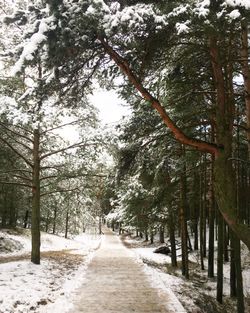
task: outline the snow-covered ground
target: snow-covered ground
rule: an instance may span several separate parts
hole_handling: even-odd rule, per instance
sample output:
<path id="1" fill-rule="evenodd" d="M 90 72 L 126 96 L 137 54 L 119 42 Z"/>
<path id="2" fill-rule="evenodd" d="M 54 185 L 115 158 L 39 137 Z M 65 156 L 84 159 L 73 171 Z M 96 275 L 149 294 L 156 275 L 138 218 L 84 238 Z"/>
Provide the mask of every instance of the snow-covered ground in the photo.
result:
<path id="1" fill-rule="evenodd" d="M 189 257 L 190 263 L 190 281 L 184 279 L 179 269 L 173 270 L 171 266 L 171 260 L 170 256 L 154 253 L 155 247 L 162 245 L 159 242 L 152 245 L 148 242 L 144 242 L 142 238 L 136 238 L 128 236 L 123 236 L 123 240 L 126 246 L 130 247 L 137 257 L 145 263 L 144 269 L 147 273 L 152 283 L 156 288 L 161 289 L 173 290 L 172 291 L 188 312 L 205 312 L 235 312 L 235 301 L 233 301 L 229 298 L 230 290 L 230 267 L 229 263 L 224 263 L 224 288 L 223 292 L 224 296 L 224 304 L 220 305 L 215 301 L 216 295 L 216 279 L 207 279 L 207 271 L 200 271 L 199 256 L 194 252 L 190 253 Z M 247 298 L 249 298 L 250 292 L 250 252 L 243 246 L 242 253 L 242 261 L 243 269 L 244 293 Z M 246 312 L 250 312 L 250 309 L 248 301 L 246 301 Z M 204 259 L 206 269 L 207 267 L 207 259 Z M 176 260 L 181 261 L 180 256 Z M 215 256 L 215 263 L 216 261 L 216 254 Z"/>
<path id="2" fill-rule="evenodd" d="M 30 229 L 25 229 L 9 230 L 0 230 L 0 257 L 5 255 L 12 256 L 20 255 L 31 251 L 31 240 Z M 48 251 L 68 249 L 85 249 L 92 248 L 93 242 L 98 241 L 99 240 L 99 236 L 92 234 L 84 234 L 74 237 L 74 240 L 64 238 L 57 235 L 52 235 L 41 231 L 41 251 Z"/>
<path id="3" fill-rule="evenodd" d="M 93 255 L 93 251 L 99 246 L 101 238 L 99 236 L 88 234 L 83 234 L 72 239 L 66 239 L 58 236 L 42 233 L 41 242 L 42 260 L 40 265 L 34 265 L 29 261 L 30 245 L 30 230 L 24 230 L 12 231 L 4 230 L 0 232 L 0 264 L 0 295 L 0 313 L 24 313 L 28 312 L 45 313 L 59 313 L 67 312 L 72 304 L 71 300 L 75 290 L 83 283 L 85 270 Z"/>

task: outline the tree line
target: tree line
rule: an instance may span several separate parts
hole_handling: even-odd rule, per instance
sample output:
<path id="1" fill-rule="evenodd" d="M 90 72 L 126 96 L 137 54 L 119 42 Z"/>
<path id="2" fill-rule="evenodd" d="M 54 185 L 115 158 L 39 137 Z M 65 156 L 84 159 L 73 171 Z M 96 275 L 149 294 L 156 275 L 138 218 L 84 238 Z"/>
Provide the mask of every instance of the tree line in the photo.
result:
<path id="1" fill-rule="evenodd" d="M 22 39 L 14 54 L 16 61 L 13 72 L 20 77 L 29 68 L 36 68 L 38 80 L 33 90 L 38 109 L 48 95 L 60 100 L 64 105 L 72 107 L 90 91 L 97 79 L 102 86 L 116 89 L 132 106 L 134 115 L 131 122 L 125 126 L 124 137 L 127 147 L 121 151 L 118 180 L 124 190 L 128 188 L 128 193 L 121 192 L 117 199 L 131 211 L 131 221 L 150 225 L 155 216 L 173 226 L 169 220 L 176 218 L 175 210 L 179 214 L 183 254 L 183 274 L 188 278 L 188 221 L 192 224 L 192 229 L 201 250 L 201 265 L 206 254 L 206 230 L 209 221 L 209 247 L 210 276 L 212 276 L 214 229 L 218 237 L 219 249 L 217 272 L 218 283 L 217 300 L 222 301 L 223 252 L 226 238 L 231 244 L 232 274 L 236 273 L 236 284 L 238 293 L 238 312 L 244 312 L 241 283 L 240 252 L 240 241 L 250 248 L 249 212 L 250 96 L 249 46 L 249 4 L 245 1 L 156 1 L 108 1 L 97 0 L 71 1 L 49 0 L 44 2 L 34 1 L 28 7 L 26 3 L 11 15 L 6 16 L 5 21 L 8 26 L 17 24 L 22 30 Z M 158 208 L 166 208 L 159 215 Z M 173 243 L 175 231 L 171 229 Z M 142 211 L 136 219 L 137 210 Z M 117 83 L 122 75 L 122 84 Z M 69 101 L 63 102 L 66 94 Z M 133 194 L 142 196 L 133 198 Z"/>

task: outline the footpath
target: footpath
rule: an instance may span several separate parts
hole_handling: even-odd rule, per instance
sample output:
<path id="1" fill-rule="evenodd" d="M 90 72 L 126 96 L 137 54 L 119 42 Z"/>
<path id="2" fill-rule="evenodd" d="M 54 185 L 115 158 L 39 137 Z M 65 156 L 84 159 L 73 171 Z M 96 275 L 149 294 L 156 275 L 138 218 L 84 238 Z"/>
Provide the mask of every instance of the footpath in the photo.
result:
<path id="1" fill-rule="evenodd" d="M 186 312 L 178 301 L 173 301 L 173 296 L 167 292 L 159 291 L 151 286 L 143 270 L 143 265 L 136 261 L 131 251 L 122 244 L 117 236 L 112 233 L 109 229 L 104 228 L 104 237 L 101 246 L 96 253 L 87 270 L 85 282 L 77 292 L 76 299 L 72 313 L 164 313 L 182 313 Z"/>

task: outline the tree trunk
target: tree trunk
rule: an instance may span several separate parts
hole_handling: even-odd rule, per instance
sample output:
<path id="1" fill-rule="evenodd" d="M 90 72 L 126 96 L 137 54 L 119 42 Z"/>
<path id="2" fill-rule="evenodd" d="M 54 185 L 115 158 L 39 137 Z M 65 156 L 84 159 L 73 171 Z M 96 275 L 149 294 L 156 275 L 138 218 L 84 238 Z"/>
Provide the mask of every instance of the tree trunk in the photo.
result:
<path id="1" fill-rule="evenodd" d="M 15 196 L 14 189 L 15 188 L 12 188 L 11 195 L 10 203 L 9 208 L 9 223 L 8 223 L 10 228 L 15 228 L 16 226 L 16 209 L 14 201 Z"/>
<path id="2" fill-rule="evenodd" d="M 207 168 L 207 162 L 206 155 L 204 155 L 204 175 L 203 192 L 203 200 L 202 198 L 203 204 L 203 217 L 202 221 L 203 225 L 203 257 L 206 258 L 207 254 L 207 203 L 206 199 L 207 189 L 206 191 L 207 185 L 207 171 L 206 166 Z"/>
<path id="3" fill-rule="evenodd" d="M 102 233 L 102 219 L 100 215 L 99 217 L 98 227 L 99 229 L 99 235 L 103 234 Z M 119 223 L 119 234 L 121 230 L 121 223 Z"/>
<path id="4" fill-rule="evenodd" d="M 235 235 L 234 237 L 233 244 L 235 255 L 235 260 L 236 278 L 236 282 L 237 290 L 236 288 L 237 298 L 237 313 L 243 313 L 245 312 L 244 303 L 243 283 L 242 277 L 241 258 L 241 252 L 240 241 Z"/>
<path id="5" fill-rule="evenodd" d="M 68 232 L 69 220 L 69 213 L 67 209 L 66 215 L 65 228 L 65 238 L 69 237 L 68 236 Z"/>
<path id="6" fill-rule="evenodd" d="M 197 196 L 199 193 L 199 177 L 197 174 L 197 172 L 195 172 L 193 178 L 192 191 L 190 201 L 191 221 L 191 225 L 194 238 L 194 250 L 198 250 L 199 249 L 199 245 L 198 243 L 199 239 L 198 232 L 198 226 L 199 212 L 198 207 L 199 209 L 199 199 Z"/>
<path id="7" fill-rule="evenodd" d="M 30 210 L 26 210 L 24 220 L 24 226 L 22 227 L 27 228 L 28 225 L 29 211 Z"/>
<path id="8" fill-rule="evenodd" d="M 193 226 L 194 234 L 194 250 L 198 250 L 199 249 L 198 240 L 199 242 L 198 231 L 198 220 L 196 220 Z"/>
<path id="9" fill-rule="evenodd" d="M 153 244 L 154 242 L 154 233 L 152 229 L 150 232 L 150 243 Z"/>
<path id="10" fill-rule="evenodd" d="M 184 275 L 186 279 L 189 279 L 189 273 L 188 252 L 188 247 L 187 220 L 186 215 L 187 209 L 186 188 L 186 178 L 185 173 L 186 169 L 184 167 L 184 173 L 181 174 L 180 181 L 180 216 L 181 234 L 181 238 L 182 258 L 182 275 Z"/>
<path id="11" fill-rule="evenodd" d="M 224 243 L 223 236 L 223 220 L 220 213 L 219 215 L 218 213 L 218 243 L 217 262 L 217 295 L 216 297 L 218 302 L 221 303 L 223 302 L 223 241 Z"/>
<path id="12" fill-rule="evenodd" d="M 39 150 L 40 138 L 39 131 L 37 128 L 34 132 L 33 156 L 33 162 L 32 185 L 32 209 L 31 226 L 32 242 L 31 261 L 35 264 L 40 264 L 40 165 Z"/>
<path id="13" fill-rule="evenodd" d="M 242 44 L 241 51 L 241 58 L 242 70 L 244 82 L 245 96 L 246 116 L 246 126 L 247 130 L 246 133 L 248 148 L 248 160 L 250 160 L 250 77 L 249 61 L 248 33 L 248 24 L 247 20 L 245 20 L 241 22 L 242 29 L 241 40 Z"/>
<path id="14" fill-rule="evenodd" d="M 174 216 L 172 210 L 170 211 L 169 220 L 169 233 L 170 237 L 171 253 L 171 263 L 173 267 L 177 267 L 176 247 L 175 234 L 175 225 Z"/>
<path id="15" fill-rule="evenodd" d="M 7 224 L 7 194 L 5 190 L 3 200 L 2 217 L 1 215 L 2 219 L 2 223 L 1 224 L 2 228 L 5 228 Z"/>
<path id="16" fill-rule="evenodd" d="M 45 231 L 47 234 L 49 230 L 50 218 L 50 213 L 48 210 L 46 220 Z"/>
<path id="17" fill-rule="evenodd" d="M 53 225 L 53 228 L 52 233 L 55 234 L 56 233 L 56 229 L 57 215 L 57 206 L 55 206 L 54 209 Z"/>
<path id="18" fill-rule="evenodd" d="M 231 297 L 235 297 L 237 296 L 236 285 L 236 274 L 235 257 L 234 244 L 235 236 L 233 232 L 231 230 L 230 233 L 230 246 L 231 250 L 230 259 L 230 295 Z"/>
<path id="19" fill-rule="evenodd" d="M 225 220 L 223 224 L 224 230 L 224 238 L 223 236 L 224 240 L 224 260 L 225 262 L 229 262 L 228 243 L 229 245 L 228 232 L 228 228 L 225 222 Z"/>
<path id="20" fill-rule="evenodd" d="M 204 217 L 203 219 L 204 212 L 203 207 L 202 194 L 203 196 L 202 179 L 202 175 L 200 175 L 200 192 L 199 197 L 200 207 L 199 212 L 200 210 L 200 221 L 199 225 L 200 243 L 200 256 L 201 270 L 203 270 L 205 269 L 204 262 L 204 251 L 203 253 L 204 247 L 204 242 L 203 238 L 204 234 L 203 227 L 204 226 L 203 221 Z"/>
<path id="21" fill-rule="evenodd" d="M 164 243 L 165 242 L 164 233 L 164 226 L 161 226 L 159 232 L 159 237 L 160 243 Z"/>
<path id="22" fill-rule="evenodd" d="M 213 180 L 213 162 L 214 160 L 212 158 L 212 162 L 211 175 L 210 183 L 209 210 L 209 240 L 208 259 L 208 277 L 212 278 L 213 276 L 214 278 L 214 229 L 215 209 L 215 201 L 214 197 Z"/>
<path id="23" fill-rule="evenodd" d="M 226 93 L 222 66 L 220 60 L 218 47 L 216 38 L 212 37 L 210 39 L 210 53 L 215 85 L 217 106 L 216 107 L 216 135 L 217 143 L 220 148 L 215 158 L 214 174 L 215 176 L 215 191 L 217 203 L 220 211 L 228 226 L 233 230 L 237 237 L 243 241 L 248 247 L 250 250 L 250 232 L 247 226 L 240 222 L 238 218 L 236 203 L 236 192 L 234 184 L 235 179 L 233 173 L 232 163 L 230 160 L 232 156 L 232 133 L 234 113 L 234 104 L 232 99 L 229 95 L 232 87 Z M 232 81 L 229 82 L 232 86 Z"/>

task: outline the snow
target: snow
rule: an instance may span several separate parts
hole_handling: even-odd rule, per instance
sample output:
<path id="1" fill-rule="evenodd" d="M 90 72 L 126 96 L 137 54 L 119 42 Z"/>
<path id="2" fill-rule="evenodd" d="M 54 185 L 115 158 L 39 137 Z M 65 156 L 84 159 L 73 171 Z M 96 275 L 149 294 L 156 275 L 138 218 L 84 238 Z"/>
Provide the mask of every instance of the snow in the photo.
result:
<path id="1" fill-rule="evenodd" d="M 0 262 L 3 258 L 14 257 L 19 261 L 11 262 L 11 258 L 7 263 L 0 264 L 0 313 L 24 313 L 32 311 L 39 313 L 51 312 L 49 313 L 67 312 L 72 306 L 72 297 L 77 288 L 83 283 L 86 269 L 93 256 L 95 250 L 100 244 L 100 236 L 89 234 L 82 234 L 72 239 L 66 239 L 58 236 L 42 233 L 42 242 L 41 249 L 46 255 L 42 256 L 41 265 L 36 265 L 27 260 L 22 260 L 20 256 L 30 250 L 30 234 L 27 229 L 23 234 L 10 232 L 4 230 L 0 231 L 1 245 Z M 4 243 L 8 244 L 8 240 L 13 242 L 12 252 L 4 252 Z"/>
<path id="2" fill-rule="evenodd" d="M 176 23 L 177 34 L 179 35 L 179 34 L 183 33 L 187 33 L 189 30 L 189 26 L 188 28 L 187 23 Z"/>
<path id="3" fill-rule="evenodd" d="M 156 263 L 161 265 L 168 264 L 166 263 L 170 264 L 171 262 L 171 257 L 166 255 L 153 253 L 153 250 L 154 252 L 155 248 L 136 248 L 135 251 L 136 253 L 141 259 L 146 260 L 152 263 Z"/>
<path id="4" fill-rule="evenodd" d="M 185 5 L 181 5 L 173 9 L 171 13 L 168 14 L 168 17 L 174 17 L 182 14 L 187 12 L 190 7 L 191 6 L 187 4 Z"/>
<path id="5" fill-rule="evenodd" d="M 41 232 L 41 251 L 53 251 L 69 249 L 74 249 L 82 250 L 91 248 L 95 239 L 93 235 L 87 234 L 83 234 L 78 236 L 74 238 L 74 240 L 62 238 L 62 237 Z M 16 234 L 10 233 L 6 230 L 0 230 L 0 237 L 2 240 L 7 239 L 9 243 L 9 248 L 7 245 L 7 250 L 2 250 L 0 245 L 0 257 L 6 254 L 10 256 L 18 255 L 30 252 L 31 250 L 31 242 L 29 229 L 23 236 Z M 9 252 L 8 249 L 12 249 Z"/>
<path id="6" fill-rule="evenodd" d="M 168 305 L 169 309 L 176 313 L 185 313 L 186 311 L 172 290 L 173 286 L 177 287 L 183 282 L 180 278 L 164 273 L 163 274 L 160 270 L 154 269 L 144 264 L 144 268 L 143 266 L 144 271 L 149 278 L 151 283 L 152 287 L 156 288 L 159 292 L 167 293 L 168 295 Z"/>
<path id="7" fill-rule="evenodd" d="M 21 56 L 12 69 L 12 74 L 13 76 L 17 74 L 17 73 L 21 71 L 22 67 L 26 60 L 33 60 L 34 56 L 33 54 L 38 50 L 40 44 L 45 41 L 47 37 L 46 38 L 45 34 L 49 29 L 53 29 L 55 27 L 50 25 L 54 22 L 54 18 L 53 16 L 51 17 L 45 18 L 40 21 L 39 29 L 37 33 L 34 33 L 25 45 L 22 52 Z"/>
<path id="8" fill-rule="evenodd" d="M 12 262 L 0 265 L 0 299 L 1 307 L 0 312 L 8 313 L 21 312 L 28 312 L 43 302 L 47 304 L 35 311 L 38 312 L 66 312 L 71 306 L 70 298 L 74 290 L 81 285 L 84 280 L 84 273 L 89 262 L 93 254 L 91 254 L 85 262 L 76 269 L 70 270 L 62 270 L 60 265 L 58 266 L 57 262 L 53 260 L 45 260 L 38 266 L 26 261 Z"/>
<path id="9" fill-rule="evenodd" d="M 155 244 L 151 245 L 139 238 L 136 239 L 126 236 L 125 241 L 130 246 L 132 251 L 136 256 L 137 260 L 144 263 L 144 269 L 149 277 L 153 287 L 155 288 L 172 294 L 171 301 L 173 312 L 183 312 L 180 307 L 178 308 L 179 300 L 188 312 L 200 312 L 200 308 L 197 303 L 197 302 L 205 300 L 204 295 L 212 298 L 216 304 L 216 279 L 211 279 L 207 278 L 207 271 L 200 271 L 199 254 L 195 251 L 189 254 L 190 268 L 190 274 L 191 278 L 188 282 L 181 274 L 180 269 L 172 269 L 171 264 L 171 258 L 165 255 L 152 253 L 156 247 L 160 245 L 155 237 Z M 250 253 L 246 247 L 247 246 L 242 245 L 242 271 L 244 291 L 245 296 L 249 296 L 250 292 L 250 266 L 249 268 Z M 230 301 L 230 262 L 224 263 L 224 270 L 223 293 L 224 297 L 227 297 L 227 301 Z M 215 251 L 215 270 L 216 268 L 217 256 Z M 205 267 L 207 269 L 207 258 L 204 259 Z M 235 304 L 231 299 L 231 307 Z M 180 256 L 176 259 L 180 262 Z"/>
<path id="10" fill-rule="evenodd" d="M 137 262 L 141 263 L 144 262 L 143 269 L 151 284 L 151 286 L 157 290 L 159 295 L 166 294 L 168 299 L 167 304 L 168 309 L 172 312 L 179 313 L 185 313 L 186 311 L 176 296 L 173 291 L 173 287 L 177 287 L 183 283 L 182 279 L 172 275 L 164 273 L 157 269 L 151 267 L 145 264 L 145 261 L 152 264 L 154 263 L 159 265 L 163 265 L 167 263 L 171 263 L 171 258 L 165 255 L 152 253 L 156 248 L 136 248 L 131 250 L 132 251 Z M 132 242 L 135 241 L 127 238 L 125 242 Z"/>
<path id="11" fill-rule="evenodd" d="M 225 0 L 225 3 L 226 5 L 234 7 L 239 6 L 243 7 L 247 9 L 250 9 L 250 0 Z"/>
<path id="12" fill-rule="evenodd" d="M 156 25 L 156 29 L 160 29 L 163 26 L 167 24 L 166 17 L 155 10 L 154 6 L 140 3 L 133 6 L 125 7 L 121 10 L 119 5 L 112 5 L 110 9 L 108 14 L 106 9 L 106 14 L 102 17 L 103 21 L 102 26 L 107 34 L 111 34 L 113 30 L 116 32 L 116 26 L 121 24 L 121 23 L 125 26 L 127 26 L 129 30 L 137 32 L 145 28 L 145 23 L 148 19 L 153 20 L 152 25 Z M 91 7 L 91 13 L 93 11 Z"/>
<path id="13" fill-rule="evenodd" d="M 158 254 L 154 254 L 152 248 L 137 248 L 133 249 L 128 249 L 129 255 L 134 258 L 137 263 L 140 263 L 147 278 L 152 287 L 156 290 L 163 304 L 164 302 L 169 313 L 185 313 L 187 312 L 178 299 L 172 290 L 173 286 L 177 287 L 182 283 L 182 279 L 162 272 L 149 266 L 144 263 L 145 259 L 148 261 L 154 261 L 158 264 L 164 264 L 166 260 L 171 260 L 168 256 Z M 143 244 L 142 240 L 136 240 L 126 237 L 125 242 L 129 243 Z M 118 237 L 120 240 L 122 238 Z"/>
<path id="14" fill-rule="evenodd" d="M 233 10 L 233 11 L 229 13 L 229 17 L 232 19 L 236 19 L 240 17 L 241 15 L 238 9 L 237 9 Z"/>
<path id="15" fill-rule="evenodd" d="M 208 15 L 209 11 L 208 6 L 209 8 L 210 2 L 210 0 L 205 0 L 199 3 L 198 4 L 196 10 L 195 8 L 195 13 L 200 17 L 206 17 Z"/>

